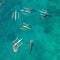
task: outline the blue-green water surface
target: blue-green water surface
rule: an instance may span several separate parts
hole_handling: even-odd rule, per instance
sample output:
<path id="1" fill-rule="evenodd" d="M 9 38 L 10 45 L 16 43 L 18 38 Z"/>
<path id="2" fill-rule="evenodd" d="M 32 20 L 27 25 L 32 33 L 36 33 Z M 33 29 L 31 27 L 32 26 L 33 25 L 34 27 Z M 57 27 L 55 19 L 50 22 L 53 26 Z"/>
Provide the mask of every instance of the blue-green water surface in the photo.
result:
<path id="1" fill-rule="evenodd" d="M 0 3 L 0 60 L 60 60 L 60 0 L 1 0 Z M 34 9 L 38 11 L 38 10 L 45 9 L 49 12 L 50 16 L 48 16 L 44 19 L 41 18 L 41 16 L 39 12 L 33 12 L 29 14 L 25 15 L 26 14 L 21 14 L 23 13 L 19 11 L 24 8 L 29 8 Z M 16 37 L 21 38 L 23 38 L 22 43 L 24 44 L 20 47 L 19 48 L 18 52 L 15 53 L 13 50 L 13 43 L 14 39 L 18 38 Z M 29 30 L 21 30 L 20 28 L 22 24 L 22 23 L 26 23 L 29 24 L 29 25 L 31 29 Z M 12 17 L 12 13 L 16 10 L 19 14 L 19 20 L 18 18 L 15 22 L 15 20 L 10 17 Z M 33 40 L 34 41 L 34 45 L 31 53 L 30 55 L 30 45 L 29 47 L 30 40 Z"/>

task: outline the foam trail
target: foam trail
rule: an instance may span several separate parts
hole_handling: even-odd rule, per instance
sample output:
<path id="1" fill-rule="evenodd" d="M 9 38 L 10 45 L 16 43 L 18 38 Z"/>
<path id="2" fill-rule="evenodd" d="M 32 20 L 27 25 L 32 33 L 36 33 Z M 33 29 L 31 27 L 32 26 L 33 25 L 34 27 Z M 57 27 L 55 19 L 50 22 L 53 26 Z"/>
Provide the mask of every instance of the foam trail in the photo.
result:
<path id="1" fill-rule="evenodd" d="M 21 44 L 17 47 L 19 47 L 24 43 L 19 43 Z"/>
<path id="2" fill-rule="evenodd" d="M 24 10 L 22 9 L 19 11 L 24 12 Z"/>
<path id="3" fill-rule="evenodd" d="M 14 14 L 15 16 L 15 22 L 17 18 L 17 12 L 16 10 Z"/>
<path id="4" fill-rule="evenodd" d="M 18 37 L 15 39 L 18 40 Z"/>
<path id="5" fill-rule="evenodd" d="M 14 44 L 16 45 L 20 42 L 21 42 L 23 38 L 22 38 L 17 42 Z"/>
<path id="6" fill-rule="evenodd" d="M 17 11 L 15 11 L 12 15 L 12 20 L 14 18 L 16 22 L 17 16 Z"/>
<path id="7" fill-rule="evenodd" d="M 47 11 L 42 11 L 40 10 L 41 13 L 47 13 Z"/>
<path id="8" fill-rule="evenodd" d="M 18 36 L 13 42 L 15 43 L 18 39 Z"/>

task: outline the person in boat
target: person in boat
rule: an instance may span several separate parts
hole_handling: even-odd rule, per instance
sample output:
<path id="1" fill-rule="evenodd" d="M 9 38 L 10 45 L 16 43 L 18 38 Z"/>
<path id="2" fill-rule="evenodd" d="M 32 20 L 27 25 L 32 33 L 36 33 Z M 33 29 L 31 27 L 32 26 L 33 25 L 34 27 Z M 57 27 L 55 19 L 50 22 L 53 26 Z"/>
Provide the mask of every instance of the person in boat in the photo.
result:
<path id="1" fill-rule="evenodd" d="M 23 44 L 21 42 L 22 40 L 23 39 L 22 37 L 19 41 L 18 37 L 14 42 L 13 49 L 14 52 L 17 52 L 19 47 Z M 17 42 L 15 41 L 18 40 Z M 20 42 L 20 46 L 19 44 Z"/>

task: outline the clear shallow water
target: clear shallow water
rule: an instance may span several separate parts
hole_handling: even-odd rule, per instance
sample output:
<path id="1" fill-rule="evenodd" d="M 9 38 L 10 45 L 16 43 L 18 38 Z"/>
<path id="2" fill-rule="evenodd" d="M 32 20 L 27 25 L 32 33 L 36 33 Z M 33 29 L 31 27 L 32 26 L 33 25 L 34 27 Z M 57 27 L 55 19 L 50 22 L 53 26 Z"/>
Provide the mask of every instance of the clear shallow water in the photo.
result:
<path id="1" fill-rule="evenodd" d="M 20 1 L 12 0 L 13 1 L 9 0 L 4 0 L 0 2 L 3 2 L 1 6 L 0 7 L 0 60 L 60 60 L 60 7 L 58 6 L 60 6 L 59 2 L 60 4 L 60 1 L 59 0 L 55 1 L 57 0 L 44 0 L 46 1 L 42 0 L 24 0 Z M 44 20 L 43 20 L 38 12 L 31 13 L 27 15 L 22 14 L 20 11 L 20 9 L 24 8 L 24 7 L 38 10 L 43 9 L 49 10 L 47 11 L 49 12 L 51 16 L 48 17 Z M 21 38 L 23 37 L 22 43 L 24 44 L 20 47 L 19 48 L 18 52 L 16 53 L 13 52 L 13 42 L 16 37 Z M 32 30 L 27 30 L 25 31 L 20 29 L 20 27 L 23 22 L 24 22 L 30 25 L 31 29 Z M 19 12 L 20 16 L 19 14 L 19 19 L 16 20 L 16 21 L 13 19 L 11 19 L 12 14 L 15 10 Z M 34 40 L 34 44 L 33 49 L 31 55 L 30 53 L 29 42 L 30 40 Z"/>

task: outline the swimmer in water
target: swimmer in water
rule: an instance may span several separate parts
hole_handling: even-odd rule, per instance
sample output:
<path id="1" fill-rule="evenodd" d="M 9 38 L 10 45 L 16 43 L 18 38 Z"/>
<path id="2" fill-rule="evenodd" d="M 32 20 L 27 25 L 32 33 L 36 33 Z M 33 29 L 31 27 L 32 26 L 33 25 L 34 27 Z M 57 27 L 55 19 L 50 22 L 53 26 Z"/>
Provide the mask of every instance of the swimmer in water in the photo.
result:
<path id="1" fill-rule="evenodd" d="M 30 55 L 32 50 L 34 43 L 34 41 L 32 40 L 30 40 Z"/>
<path id="2" fill-rule="evenodd" d="M 26 30 L 30 30 L 31 29 L 28 24 L 25 23 L 23 24 L 21 29 Z"/>
<path id="3" fill-rule="evenodd" d="M 14 43 L 13 47 L 13 51 L 16 52 L 18 51 L 18 48 L 23 44 L 21 42 L 23 38 L 21 38 L 21 39 Z M 21 43 L 20 44 L 20 45 L 17 44 Z M 16 38 L 16 40 L 17 40 L 17 39 Z"/>

